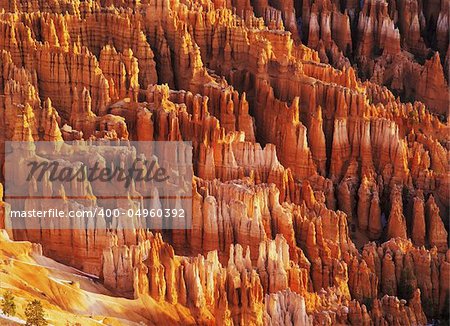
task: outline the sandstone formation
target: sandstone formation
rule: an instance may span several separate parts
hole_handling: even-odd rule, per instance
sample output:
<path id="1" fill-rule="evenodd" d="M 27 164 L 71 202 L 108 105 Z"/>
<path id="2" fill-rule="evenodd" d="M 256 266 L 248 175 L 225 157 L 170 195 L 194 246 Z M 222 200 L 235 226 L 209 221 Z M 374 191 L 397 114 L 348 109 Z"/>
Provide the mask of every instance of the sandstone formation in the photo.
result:
<path id="1" fill-rule="evenodd" d="M 449 103 L 448 97 L 441 95 L 447 93 L 448 81 L 443 76 L 448 67 L 443 61 L 448 49 L 448 35 L 449 31 L 448 18 L 448 1 L 400 1 L 380 0 L 360 1 L 306 0 L 301 7 L 296 9 L 295 15 L 301 20 L 302 40 L 321 55 L 321 60 L 340 68 L 356 64 L 359 69 L 359 76 L 381 85 L 386 85 L 397 95 L 422 101 L 436 112 L 447 115 Z"/>

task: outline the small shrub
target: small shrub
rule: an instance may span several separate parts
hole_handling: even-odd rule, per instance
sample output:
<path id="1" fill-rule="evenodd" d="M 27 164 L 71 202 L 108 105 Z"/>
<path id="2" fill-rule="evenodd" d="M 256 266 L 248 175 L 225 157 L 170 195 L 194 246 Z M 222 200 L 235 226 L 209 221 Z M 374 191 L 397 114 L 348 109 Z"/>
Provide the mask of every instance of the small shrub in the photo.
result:
<path id="1" fill-rule="evenodd" d="M 362 302 L 366 307 L 368 311 L 372 311 L 373 299 L 369 297 L 364 297 L 362 301 Z"/>
<path id="2" fill-rule="evenodd" d="M 4 293 L 3 298 L 1 302 L 1 307 L 4 314 L 8 316 L 15 316 L 16 312 L 16 306 L 14 301 L 14 297 L 11 292 L 9 290 Z"/>
<path id="3" fill-rule="evenodd" d="M 48 323 L 45 319 L 44 311 L 42 305 L 40 301 L 35 299 L 28 303 L 28 304 L 25 310 L 26 322 L 26 326 L 46 326 Z"/>
<path id="4" fill-rule="evenodd" d="M 415 276 L 412 270 L 408 268 L 406 268 L 402 270 L 400 281 L 398 287 L 398 297 L 402 299 L 409 300 L 413 297 L 414 292 L 415 288 L 414 286 L 415 282 Z"/>

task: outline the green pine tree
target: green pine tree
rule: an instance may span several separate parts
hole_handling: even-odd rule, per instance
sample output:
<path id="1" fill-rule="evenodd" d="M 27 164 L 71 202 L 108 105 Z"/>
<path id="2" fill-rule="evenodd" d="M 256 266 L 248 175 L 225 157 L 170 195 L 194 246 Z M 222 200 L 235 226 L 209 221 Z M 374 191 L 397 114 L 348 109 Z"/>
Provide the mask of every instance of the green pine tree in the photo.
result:
<path id="1" fill-rule="evenodd" d="M 409 300 L 413 297 L 414 291 L 417 286 L 416 278 L 415 277 L 414 273 L 411 269 L 407 268 L 404 268 L 401 273 L 401 276 L 398 288 L 398 297 L 402 299 Z"/>
<path id="2" fill-rule="evenodd" d="M 1 308 L 4 314 L 8 316 L 15 316 L 16 312 L 16 306 L 14 300 L 14 296 L 13 296 L 11 291 L 9 290 L 4 293 L 3 298 L 1 301 Z"/>
<path id="3" fill-rule="evenodd" d="M 26 326 L 44 326 L 48 324 L 49 323 L 45 320 L 44 311 L 41 303 L 39 300 L 35 299 L 28 303 L 25 310 L 26 322 Z"/>

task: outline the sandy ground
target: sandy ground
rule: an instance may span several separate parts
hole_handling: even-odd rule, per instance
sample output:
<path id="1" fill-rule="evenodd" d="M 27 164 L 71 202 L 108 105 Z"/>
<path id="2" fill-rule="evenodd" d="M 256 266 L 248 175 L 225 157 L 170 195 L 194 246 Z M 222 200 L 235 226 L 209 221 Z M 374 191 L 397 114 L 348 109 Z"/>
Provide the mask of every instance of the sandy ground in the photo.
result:
<path id="1" fill-rule="evenodd" d="M 51 325 L 74 325 L 78 322 L 82 325 L 182 325 L 196 324 L 188 309 L 182 306 L 156 302 L 153 298 L 147 296 L 134 300 L 112 296 L 110 292 L 99 283 L 96 278 L 70 267 L 61 264 L 47 257 L 33 254 L 31 242 L 11 242 L 0 230 L 0 297 L 7 290 L 11 290 L 16 299 L 17 311 L 17 319 L 11 320 L 0 314 L 0 325 L 19 325 L 21 320 L 25 320 L 24 309 L 29 300 L 37 299 L 41 301 L 45 310 L 46 318 Z"/>

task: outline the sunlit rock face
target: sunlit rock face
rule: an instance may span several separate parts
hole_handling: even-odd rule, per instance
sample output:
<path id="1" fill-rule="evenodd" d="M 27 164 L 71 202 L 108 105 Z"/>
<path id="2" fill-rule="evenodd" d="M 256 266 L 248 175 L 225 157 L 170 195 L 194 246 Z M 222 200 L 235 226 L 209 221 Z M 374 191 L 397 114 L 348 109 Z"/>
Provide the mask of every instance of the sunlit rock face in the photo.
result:
<path id="1" fill-rule="evenodd" d="M 159 0 L 53 1 L 0 0 L 0 134 L 0 152 L 5 153 L 5 141 L 109 140 L 114 141 L 193 141 L 192 227 L 186 230 L 115 229 L 99 222 L 88 231 L 63 229 L 51 224 L 46 230 L 2 230 L 0 234 L 0 267 L 11 273 L 0 284 L 0 289 L 11 289 L 17 297 L 41 299 L 53 325 L 74 319 L 89 326 L 89 317 L 117 324 L 294 325 L 424 325 L 434 320 L 447 320 L 450 291 L 449 211 L 450 193 L 448 106 L 449 32 L 449 0 L 368 0 L 364 1 L 306 0 L 163 1 Z M 62 196 L 69 190 L 55 187 L 48 180 L 44 193 Z M 0 228 L 4 228 L 10 204 L 1 201 Z M 134 205 L 132 198 L 117 202 L 120 206 Z M 38 208 L 46 203 L 29 201 L 28 208 Z M 30 187 L 30 195 L 43 190 Z M 136 183 L 137 194 L 145 185 Z"/>

